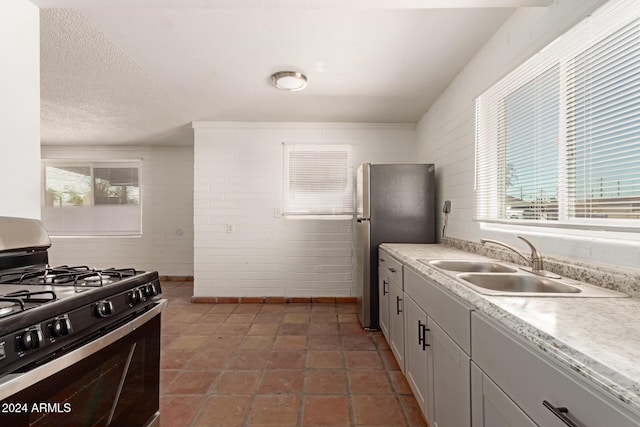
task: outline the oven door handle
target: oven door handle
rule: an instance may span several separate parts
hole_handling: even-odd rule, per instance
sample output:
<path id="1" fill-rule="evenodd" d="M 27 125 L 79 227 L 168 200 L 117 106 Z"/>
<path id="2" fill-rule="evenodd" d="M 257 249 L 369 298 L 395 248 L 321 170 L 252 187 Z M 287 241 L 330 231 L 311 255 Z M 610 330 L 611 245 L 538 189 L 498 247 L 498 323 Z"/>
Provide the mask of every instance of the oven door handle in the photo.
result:
<path id="1" fill-rule="evenodd" d="M 167 303 L 167 299 L 160 299 L 155 304 L 155 306 L 130 322 L 99 338 L 73 351 L 36 368 L 27 372 L 6 375 L 0 382 L 0 401 L 1 401 L 45 379 L 55 373 L 63 370 L 91 355 L 107 347 L 140 327 L 153 318 L 161 313 Z"/>

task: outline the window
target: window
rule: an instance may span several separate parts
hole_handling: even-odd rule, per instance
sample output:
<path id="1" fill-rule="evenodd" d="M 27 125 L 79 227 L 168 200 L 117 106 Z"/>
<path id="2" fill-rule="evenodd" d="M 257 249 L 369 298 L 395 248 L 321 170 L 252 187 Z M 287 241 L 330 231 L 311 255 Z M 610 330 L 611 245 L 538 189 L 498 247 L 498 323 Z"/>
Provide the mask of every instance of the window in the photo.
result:
<path id="1" fill-rule="evenodd" d="M 141 207 L 139 174 L 140 170 L 140 162 L 133 161 L 108 163 L 104 162 L 45 161 L 43 173 L 44 181 L 44 193 L 42 211 L 42 218 L 49 234 L 61 236 L 108 235 L 139 235 L 141 231 Z"/>
<path id="2" fill-rule="evenodd" d="M 546 219 L 557 220 L 558 171 L 558 66 L 550 69 L 505 97 L 504 106 L 504 131 L 501 150 L 504 154 L 504 160 L 500 162 L 500 175 L 504 177 L 506 218 Z"/>
<path id="3" fill-rule="evenodd" d="M 640 4 L 627 0 L 615 0 L 608 3 L 481 95 L 476 101 L 476 169 L 477 215 L 478 220 L 545 225 L 640 228 Z"/>
<path id="4" fill-rule="evenodd" d="M 311 215 L 340 216 L 353 214 L 353 170 L 351 162 L 351 147 L 347 145 L 320 145 L 284 143 L 283 170 L 284 192 L 284 205 L 283 214 L 288 216 L 303 215 L 307 216 Z"/>

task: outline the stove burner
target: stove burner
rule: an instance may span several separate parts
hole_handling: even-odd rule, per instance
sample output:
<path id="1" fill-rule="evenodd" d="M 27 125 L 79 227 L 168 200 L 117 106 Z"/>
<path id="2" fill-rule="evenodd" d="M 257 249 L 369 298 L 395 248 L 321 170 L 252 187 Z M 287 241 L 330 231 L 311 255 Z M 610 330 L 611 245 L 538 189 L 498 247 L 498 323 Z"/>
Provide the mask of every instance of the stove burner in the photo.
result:
<path id="1" fill-rule="evenodd" d="M 42 291 L 32 292 L 25 289 L 5 294 L 0 296 L 0 316 L 17 313 L 36 306 L 56 300 L 57 298 L 56 294 L 52 291 Z"/>
<path id="2" fill-rule="evenodd" d="M 19 304 L 16 303 L 11 301 L 1 301 L 0 299 L 0 316 L 13 312 L 15 307 Z"/>

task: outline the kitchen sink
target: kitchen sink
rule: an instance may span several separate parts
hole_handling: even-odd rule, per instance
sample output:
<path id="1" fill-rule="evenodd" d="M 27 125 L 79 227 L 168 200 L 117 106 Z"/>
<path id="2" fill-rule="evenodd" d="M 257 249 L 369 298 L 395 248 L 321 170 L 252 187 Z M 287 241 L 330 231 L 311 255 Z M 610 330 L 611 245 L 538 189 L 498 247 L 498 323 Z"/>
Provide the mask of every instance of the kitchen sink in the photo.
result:
<path id="1" fill-rule="evenodd" d="M 481 294 L 496 296 L 548 297 L 628 297 L 628 295 L 619 292 L 554 275 L 548 272 L 543 272 L 539 275 L 506 263 L 489 260 L 481 260 L 465 259 L 461 260 L 449 259 L 431 260 L 423 259 L 417 261 L 439 270 L 465 286 Z"/>
<path id="2" fill-rule="evenodd" d="M 427 262 L 431 265 L 438 268 L 449 271 L 464 272 L 489 272 L 512 273 L 516 272 L 516 269 L 499 263 L 490 261 L 468 260 L 433 260 Z M 421 262 L 425 261 L 420 260 Z"/>
<path id="3" fill-rule="evenodd" d="M 476 286 L 484 289 L 501 292 L 534 293 L 580 293 L 581 289 L 558 281 L 533 275 L 517 274 L 502 274 L 498 275 L 488 274 L 479 274 L 467 273 L 458 275 L 459 278 Z"/>

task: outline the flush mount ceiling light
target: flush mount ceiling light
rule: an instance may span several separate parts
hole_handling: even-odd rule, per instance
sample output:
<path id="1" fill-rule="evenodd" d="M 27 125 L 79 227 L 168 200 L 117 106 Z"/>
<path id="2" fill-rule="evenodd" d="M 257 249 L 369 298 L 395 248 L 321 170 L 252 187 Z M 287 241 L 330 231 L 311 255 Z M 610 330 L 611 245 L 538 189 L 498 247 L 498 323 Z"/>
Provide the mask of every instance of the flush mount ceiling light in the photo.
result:
<path id="1" fill-rule="evenodd" d="M 271 80 L 275 87 L 284 90 L 292 91 L 296 91 L 304 89 L 307 85 L 307 79 L 305 75 L 299 72 L 291 71 L 280 71 L 275 73 L 271 75 Z"/>

